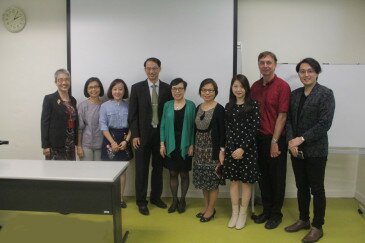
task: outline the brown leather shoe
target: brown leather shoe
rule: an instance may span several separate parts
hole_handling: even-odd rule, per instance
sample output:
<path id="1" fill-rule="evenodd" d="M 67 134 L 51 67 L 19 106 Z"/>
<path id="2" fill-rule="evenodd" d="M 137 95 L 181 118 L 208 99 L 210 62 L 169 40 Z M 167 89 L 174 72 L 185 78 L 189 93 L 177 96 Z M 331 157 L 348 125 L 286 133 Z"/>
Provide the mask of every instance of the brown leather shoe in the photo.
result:
<path id="1" fill-rule="evenodd" d="M 285 231 L 288 232 L 293 233 L 291 232 L 296 232 L 302 229 L 310 229 L 310 222 L 308 221 L 299 220 L 297 221 L 293 224 L 289 226 L 285 227 Z"/>
<path id="2" fill-rule="evenodd" d="M 317 242 L 323 235 L 323 230 L 321 229 L 315 228 L 317 227 L 312 227 L 310 231 L 302 240 L 303 243 L 308 243 Z"/>

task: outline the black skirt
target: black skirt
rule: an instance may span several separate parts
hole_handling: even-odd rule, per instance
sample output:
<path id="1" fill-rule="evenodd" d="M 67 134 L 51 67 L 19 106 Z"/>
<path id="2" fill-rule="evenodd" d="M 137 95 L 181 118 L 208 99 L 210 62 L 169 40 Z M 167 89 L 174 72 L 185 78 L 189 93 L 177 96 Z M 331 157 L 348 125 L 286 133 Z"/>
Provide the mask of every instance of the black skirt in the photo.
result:
<path id="1" fill-rule="evenodd" d="M 128 149 L 121 151 L 116 152 L 118 153 L 113 153 L 107 148 L 111 146 L 110 145 L 109 141 L 104 137 L 102 145 L 101 154 L 101 160 L 106 161 L 129 161 L 131 157 L 130 152 L 130 150 Z M 129 129 L 127 128 L 117 129 L 109 128 L 109 131 L 115 142 L 119 144 L 120 143 L 125 139 L 128 133 Z"/>
<path id="2" fill-rule="evenodd" d="M 190 171 L 192 168 L 192 157 L 190 156 L 186 156 L 185 160 L 181 155 L 180 149 L 176 149 L 169 155 L 172 157 L 166 156 L 165 168 L 176 171 Z"/>

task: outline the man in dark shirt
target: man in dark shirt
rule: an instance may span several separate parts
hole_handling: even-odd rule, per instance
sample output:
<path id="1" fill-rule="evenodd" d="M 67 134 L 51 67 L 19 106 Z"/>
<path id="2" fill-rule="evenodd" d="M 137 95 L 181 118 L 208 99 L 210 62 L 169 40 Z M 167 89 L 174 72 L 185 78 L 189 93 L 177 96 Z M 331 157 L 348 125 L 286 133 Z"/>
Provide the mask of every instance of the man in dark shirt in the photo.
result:
<path id="1" fill-rule="evenodd" d="M 261 174 L 261 179 L 259 182 L 261 193 L 261 197 L 263 205 L 263 212 L 255 218 L 255 223 L 261 224 L 266 222 L 265 229 L 275 229 L 282 221 L 282 216 L 281 209 L 283 205 L 285 191 L 286 175 L 287 153 L 287 144 L 284 134 L 284 130 L 287 114 L 289 108 L 290 90 L 289 85 L 275 74 L 275 70 L 277 63 L 277 59 L 274 53 L 266 51 L 259 54 L 258 59 L 258 65 L 262 78 L 254 83 L 251 88 L 251 98 L 259 102 L 260 108 L 260 116 L 261 122 L 260 131 L 258 135 L 258 161 Z"/>

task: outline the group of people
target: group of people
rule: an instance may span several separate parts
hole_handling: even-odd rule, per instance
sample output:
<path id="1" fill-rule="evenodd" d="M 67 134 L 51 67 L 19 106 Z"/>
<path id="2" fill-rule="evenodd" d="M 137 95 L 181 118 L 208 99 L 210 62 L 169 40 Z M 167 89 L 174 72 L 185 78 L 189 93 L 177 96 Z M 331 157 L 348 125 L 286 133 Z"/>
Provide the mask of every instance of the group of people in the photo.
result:
<path id="1" fill-rule="evenodd" d="M 58 89 L 55 93 L 46 95 L 43 102 L 41 121 L 41 136 L 43 152 L 46 160 L 76 160 L 76 153 L 81 160 L 90 161 L 119 161 L 128 160 L 131 156 L 127 147 L 130 139 L 130 135 L 127 118 L 128 114 L 128 102 L 124 99 L 128 98 L 128 89 L 124 81 L 120 79 L 116 79 L 111 83 L 107 93 L 108 101 L 103 103 L 101 98 L 104 94 L 104 89 L 100 80 L 96 77 L 92 77 L 87 80 L 84 87 L 84 94 L 88 99 L 81 102 L 77 107 L 75 98 L 69 94 L 70 84 L 70 73 L 64 69 L 56 70 L 55 77 L 55 82 Z M 126 177 L 124 172 L 120 177 L 121 191 L 121 207 L 125 208 L 126 204 L 123 199 Z"/>
<path id="2" fill-rule="evenodd" d="M 310 229 L 302 242 L 315 242 L 322 237 L 326 202 L 324 186 L 324 177 L 328 151 L 328 141 L 327 132 L 331 127 L 335 106 L 334 96 L 331 90 L 321 85 L 317 81 L 321 68 L 319 63 L 313 58 L 305 58 L 295 67 L 303 86 L 291 93 L 289 85 L 275 74 L 277 59 L 274 53 L 266 51 L 258 55 L 258 66 L 262 77 L 251 86 L 247 78 L 240 73 L 232 78 L 230 85 L 229 101 L 224 107 L 215 100 L 218 93 L 218 85 L 213 79 L 207 78 L 202 81 L 199 88 L 199 94 L 203 102 L 197 106 L 185 97 L 188 83 L 180 77 L 171 81 L 170 85 L 160 80 L 161 62 L 156 58 L 149 58 L 143 63 L 147 79 L 132 85 L 129 98 L 128 87 L 122 79 L 116 79 L 110 85 L 107 95 L 109 100 L 103 103 L 101 99 L 105 92 L 99 78 L 91 78 L 85 83 L 84 94 L 88 99 L 76 106 L 76 100 L 69 94 L 70 84 L 70 73 L 62 68 L 55 73 L 55 81 L 58 91 L 44 97 L 41 124 L 42 142 L 43 153 L 47 159 L 60 160 L 75 160 L 76 153 L 81 160 L 127 161 L 135 155 L 135 183 L 136 203 L 141 214 L 149 216 L 147 194 L 150 160 L 152 165 L 150 203 L 160 208 L 168 208 L 161 198 L 163 182 L 162 178 L 163 166 L 169 170 L 170 178 L 170 187 L 173 199 L 167 213 L 177 212 L 182 213 L 186 210 L 186 195 L 190 184 L 189 171 L 193 170 L 192 177 L 193 185 L 202 191 L 204 199 L 203 208 L 195 215 L 203 224 L 214 218 L 216 211 L 215 207 L 219 192 L 219 186 L 229 179 L 232 210 L 232 214 L 228 224 L 229 228 L 241 229 L 246 225 L 247 209 L 251 195 L 252 186 L 256 181 L 260 184 L 263 212 L 254 218 L 254 222 L 258 224 L 265 223 L 265 229 L 274 229 L 281 223 L 283 215 L 281 211 L 284 202 L 287 153 L 290 152 L 298 193 L 299 220 L 284 229 L 288 232 L 296 232 L 302 229 Z M 123 197 L 126 178 L 124 173 L 121 177 L 121 207 L 126 207 Z M 313 195 L 314 218 L 311 225 L 309 217 L 310 194 Z M 179 183 L 181 192 L 178 198 Z"/>

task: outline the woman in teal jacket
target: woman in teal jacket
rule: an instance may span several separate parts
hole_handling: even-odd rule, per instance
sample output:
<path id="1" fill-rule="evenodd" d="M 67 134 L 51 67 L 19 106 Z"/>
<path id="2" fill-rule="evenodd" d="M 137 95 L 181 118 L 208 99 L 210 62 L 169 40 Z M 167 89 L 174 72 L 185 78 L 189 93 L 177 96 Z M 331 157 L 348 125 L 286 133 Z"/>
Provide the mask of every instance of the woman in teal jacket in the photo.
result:
<path id="1" fill-rule="evenodd" d="M 185 197 L 189 186 L 189 172 L 192 167 L 192 161 L 191 157 L 193 153 L 194 136 L 195 105 L 192 101 L 185 99 L 185 92 L 187 84 L 182 78 L 176 78 L 170 82 L 172 95 L 174 99 L 165 103 L 161 120 L 160 135 L 160 153 L 162 157 L 166 159 L 165 167 L 170 170 L 170 186 L 174 200 L 168 210 L 169 213 L 175 212 L 177 209 L 179 213 L 184 212 L 186 207 Z M 179 174 L 181 181 L 181 197 L 179 201 L 177 197 L 179 182 L 178 178 Z"/>

